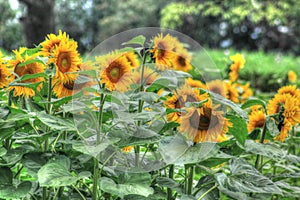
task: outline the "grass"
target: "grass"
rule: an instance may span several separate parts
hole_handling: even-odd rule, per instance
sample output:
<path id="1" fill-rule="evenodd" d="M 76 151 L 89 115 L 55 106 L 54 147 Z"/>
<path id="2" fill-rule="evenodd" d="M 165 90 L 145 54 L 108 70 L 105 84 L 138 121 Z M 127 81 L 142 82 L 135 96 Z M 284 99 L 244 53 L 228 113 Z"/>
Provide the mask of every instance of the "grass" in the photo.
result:
<path id="1" fill-rule="evenodd" d="M 243 54 L 246 60 L 245 67 L 240 70 L 240 79 L 251 82 L 252 87 L 263 92 L 274 92 L 281 86 L 287 84 L 287 74 L 289 70 L 293 70 L 299 77 L 300 73 L 300 57 L 296 57 L 291 55 L 279 53 L 265 53 L 261 51 L 252 52 L 246 51 L 227 50 L 205 49 L 212 60 L 221 71 L 223 71 L 226 78 L 226 70 L 227 66 L 231 63 L 229 56 L 239 53 Z"/>

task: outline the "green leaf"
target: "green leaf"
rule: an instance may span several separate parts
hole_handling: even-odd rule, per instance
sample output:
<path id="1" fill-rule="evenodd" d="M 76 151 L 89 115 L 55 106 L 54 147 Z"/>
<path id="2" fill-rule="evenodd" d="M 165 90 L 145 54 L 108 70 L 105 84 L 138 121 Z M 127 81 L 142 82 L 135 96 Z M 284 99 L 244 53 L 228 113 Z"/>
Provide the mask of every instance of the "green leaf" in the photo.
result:
<path id="1" fill-rule="evenodd" d="M 1 167 L 0 170 L 0 177 L 1 177 L 0 181 L 0 185 L 12 185 L 13 174 L 12 174 L 11 170 L 7 167 Z"/>
<path id="2" fill-rule="evenodd" d="M 122 43 L 122 45 L 135 44 L 139 45 L 143 47 L 146 39 L 143 35 L 138 35 L 140 36 L 137 36 L 133 38 L 127 42 Z"/>
<path id="3" fill-rule="evenodd" d="M 157 184 L 163 187 L 166 187 L 176 191 L 180 194 L 182 194 L 184 191 L 180 184 L 175 181 L 172 179 L 165 177 L 158 177 L 156 180 Z"/>
<path id="4" fill-rule="evenodd" d="M 20 199 L 25 197 L 30 191 L 32 186 L 31 182 L 27 181 L 26 182 L 22 182 L 22 183 L 16 186 L 11 185 L 9 186 L 4 186 L 0 185 L 0 198 L 9 199 Z"/>
<path id="5" fill-rule="evenodd" d="M 225 191 L 226 194 L 230 196 L 231 192 L 234 192 L 232 197 L 236 198 L 237 197 L 246 197 L 242 193 L 254 193 L 273 194 L 277 194 L 282 195 L 282 190 L 273 182 L 268 178 L 264 176 L 251 165 L 241 158 L 236 158 L 231 160 L 230 164 L 230 168 L 231 174 L 228 176 L 223 173 L 219 173 L 215 175 L 217 181 L 220 187 L 220 191 Z M 246 198 L 241 198 L 244 199 Z"/>
<path id="6" fill-rule="evenodd" d="M 40 63 L 42 63 L 40 64 L 46 65 L 48 60 L 48 58 L 46 57 L 36 57 L 35 59 L 29 60 L 25 62 L 18 64 L 17 68 L 18 67 L 19 67 L 27 65 L 33 63 L 37 63 L 35 62 Z"/>
<path id="7" fill-rule="evenodd" d="M 244 145 L 245 142 L 248 135 L 247 125 L 244 119 L 241 118 L 237 116 L 233 115 L 229 115 L 227 116 L 226 116 L 232 124 L 232 127 L 229 127 L 228 134 L 229 134 L 233 135 L 240 144 Z"/>
<path id="8" fill-rule="evenodd" d="M 277 125 L 275 120 L 272 118 L 268 116 L 266 118 L 266 123 L 265 121 L 267 128 L 267 129 L 269 132 L 273 137 L 277 136 L 280 132 Z"/>
<path id="9" fill-rule="evenodd" d="M 279 147 L 269 143 L 265 144 L 259 143 L 252 140 L 246 140 L 245 145 L 245 149 L 246 151 L 254 154 L 258 154 L 275 160 L 280 160 L 285 158 L 286 154 L 286 152 Z"/>
<path id="10" fill-rule="evenodd" d="M 110 193 L 114 195 L 116 195 L 122 198 L 123 199 L 125 195 L 135 194 L 145 196 L 143 197 L 147 197 L 150 195 L 154 193 L 154 192 L 153 188 L 149 187 L 148 185 L 132 183 L 118 184 L 116 183 L 111 179 L 107 177 L 101 177 L 99 181 L 99 185 L 101 189 L 105 192 Z"/>
<path id="11" fill-rule="evenodd" d="M 43 153 L 37 152 L 32 152 L 25 154 L 22 159 L 22 163 L 26 168 L 31 170 L 35 172 L 39 172 L 38 171 L 42 166 L 46 164 L 47 160 L 45 159 L 45 155 Z"/>
<path id="12" fill-rule="evenodd" d="M 75 150 L 82 153 L 95 157 L 95 158 L 110 145 L 113 143 L 107 139 L 106 139 L 102 141 L 97 146 L 90 144 L 86 142 L 80 142 L 82 141 L 74 142 L 73 141 L 72 148 Z"/>
<path id="13" fill-rule="evenodd" d="M 134 99 L 138 100 L 142 100 L 150 104 L 154 104 L 152 103 L 159 99 L 159 97 L 156 93 L 150 92 L 140 92 L 138 93 L 137 93 L 134 95 L 133 96 Z"/>
<path id="14" fill-rule="evenodd" d="M 60 156 L 51 160 L 38 171 L 38 180 L 41 186 L 51 187 L 55 187 L 68 186 L 74 184 L 79 180 L 85 177 L 86 177 L 90 176 L 90 173 L 86 173 L 80 174 L 76 176 L 73 176 L 69 170 L 70 168 L 70 159 L 64 156 Z"/>
<path id="15" fill-rule="evenodd" d="M 244 109 L 248 108 L 255 105 L 259 105 L 263 106 L 263 107 L 266 111 L 266 104 L 263 100 L 257 99 L 249 99 L 249 100 L 242 104 L 241 108 Z"/>
<path id="16" fill-rule="evenodd" d="M 162 88 L 168 87 L 169 83 L 170 85 L 170 80 L 167 78 L 159 78 L 155 80 L 147 89 L 148 92 L 152 92 L 160 90 Z"/>
<path id="17" fill-rule="evenodd" d="M 240 109 L 242 108 L 233 102 L 229 100 L 218 94 L 208 91 L 204 90 L 204 91 L 209 92 L 209 93 L 213 100 L 214 100 L 221 103 L 222 104 L 228 106 L 240 116 L 247 121 L 248 120 L 248 116 L 247 112 L 242 109 Z M 203 90 L 202 88 L 201 90 Z"/>
<path id="18" fill-rule="evenodd" d="M 37 118 L 43 123 L 49 127 L 54 130 L 61 130 L 72 131 L 76 131 L 76 129 L 73 122 L 64 118 L 60 118 L 52 115 L 49 115 L 44 112 L 40 112 L 39 114 L 38 112 Z"/>

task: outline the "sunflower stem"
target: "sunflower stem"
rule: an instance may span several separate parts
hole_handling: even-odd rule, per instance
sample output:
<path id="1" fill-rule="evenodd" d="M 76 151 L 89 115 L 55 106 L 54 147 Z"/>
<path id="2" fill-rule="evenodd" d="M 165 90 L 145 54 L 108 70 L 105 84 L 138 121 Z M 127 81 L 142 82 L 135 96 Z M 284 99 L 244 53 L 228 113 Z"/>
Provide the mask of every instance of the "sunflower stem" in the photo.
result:
<path id="1" fill-rule="evenodd" d="M 169 178 L 172 179 L 173 179 L 174 173 L 174 165 L 172 165 L 174 164 L 170 165 L 169 170 Z M 167 188 L 167 198 L 168 200 L 172 200 L 172 195 L 173 193 L 171 188 Z"/>
<path id="2" fill-rule="evenodd" d="M 93 175 L 94 173 L 93 180 L 93 191 L 92 198 L 93 200 L 97 200 L 98 198 L 98 181 L 101 175 L 100 173 L 99 175 L 99 165 L 100 155 L 97 155 L 95 159 L 94 157 L 94 168 Z M 100 95 L 99 116 L 98 117 L 98 124 L 96 140 L 96 145 L 97 147 L 100 143 L 101 139 L 101 132 L 103 113 L 103 108 L 104 104 L 105 96 L 102 92 Z"/>
<path id="3" fill-rule="evenodd" d="M 212 187 L 204 193 L 198 198 L 198 200 L 202 200 L 206 195 L 212 191 L 217 188 L 217 185 L 215 185 Z"/>
<path id="4" fill-rule="evenodd" d="M 256 157 L 255 164 L 255 168 L 260 171 L 262 169 L 260 169 L 263 163 L 262 164 L 263 158 L 264 157 L 258 154 Z M 263 128 L 262 134 L 260 139 L 260 143 L 262 143 L 263 145 L 265 137 L 267 129 L 266 123 L 265 121 Z"/>
<path id="5" fill-rule="evenodd" d="M 188 182 L 187 194 L 190 195 L 192 194 L 193 185 L 194 171 L 194 167 L 193 165 L 189 167 Z"/>
<path id="6" fill-rule="evenodd" d="M 52 104 L 51 106 L 52 91 L 52 75 L 49 75 L 48 86 L 48 90 L 47 99 L 48 103 L 47 106 L 47 110 L 48 114 L 51 114 Z"/>

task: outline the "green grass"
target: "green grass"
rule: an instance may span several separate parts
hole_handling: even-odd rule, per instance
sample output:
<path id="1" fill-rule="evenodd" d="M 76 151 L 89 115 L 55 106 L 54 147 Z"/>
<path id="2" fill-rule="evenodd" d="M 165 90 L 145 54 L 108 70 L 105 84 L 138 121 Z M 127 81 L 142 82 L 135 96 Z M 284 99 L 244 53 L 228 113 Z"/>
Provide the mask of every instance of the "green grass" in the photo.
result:
<path id="1" fill-rule="evenodd" d="M 226 50 L 228 51 L 221 50 L 209 49 L 205 49 L 207 53 L 211 58 L 212 60 L 221 71 L 224 72 L 224 77 L 226 77 L 226 69 L 231 62 L 229 56 L 239 53 L 243 54 L 246 60 L 245 67 L 240 70 L 240 78 L 246 81 L 250 81 L 253 88 L 265 92 L 275 92 L 278 88 L 287 83 L 287 74 L 290 69 L 297 73 L 298 77 L 300 76 L 300 57 L 278 53 L 265 53 L 261 51 L 251 52 L 246 51 Z"/>

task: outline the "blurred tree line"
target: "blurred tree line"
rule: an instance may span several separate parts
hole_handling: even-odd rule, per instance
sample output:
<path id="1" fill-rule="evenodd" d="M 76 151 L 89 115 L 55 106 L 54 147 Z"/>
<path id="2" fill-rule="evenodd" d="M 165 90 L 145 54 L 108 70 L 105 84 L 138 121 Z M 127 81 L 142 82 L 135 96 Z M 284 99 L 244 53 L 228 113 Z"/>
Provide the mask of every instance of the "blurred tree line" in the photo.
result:
<path id="1" fill-rule="evenodd" d="M 261 49 L 265 51 L 275 50 L 292 52 L 298 55 L 300 54 L 300 1 L 296 0 L 176 0 L 142 0 L 127 0 L 121 1 L 115 0 L 19 0 L 19 10 L 12 10 L 8 0 L 0 0 L 0 47 L 9 51 L 23 45 L 29 46 L 36 45 L 45 38 L 46 34 L 52 32 L 56 33 L 60 29 L 69 33 L 72 38 L 79 42 L 80 53 L 89 51 L 102 41 L 115 34 L 133 28 L 152 26 L 157 27 L 171 28 L 190 36 L 204 46 L 212 48 L 225 48 L 232 47 L 238 49 L 256 50 Z"/>

